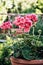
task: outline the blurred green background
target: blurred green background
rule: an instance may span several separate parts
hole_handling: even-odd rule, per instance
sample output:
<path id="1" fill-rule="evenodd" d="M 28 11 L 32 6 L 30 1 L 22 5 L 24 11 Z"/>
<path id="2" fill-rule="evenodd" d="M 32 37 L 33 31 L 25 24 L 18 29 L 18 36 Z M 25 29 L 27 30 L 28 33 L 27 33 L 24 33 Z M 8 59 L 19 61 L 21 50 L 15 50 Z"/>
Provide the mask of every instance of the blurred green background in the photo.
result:
<path id="1" fill-rule="evenodd" d="M 43 0 L 0 0 L 0 13 L 30 13 L 42 14 L 43 12 Z M 0 24 L 4 23 L 3 22 L 3 20 L 4 22 L 7 17 L 7 15 L 2 15 L 0 14 Z"/>
<path id="2" fill-rule="evenodd" d="M 38 13 L 43 13 L 43 0 L 0 0 L 0 13 L 7 13 L 7 12 L 11 13 L 9 12 L 14 13 L 35 13 L 40 14 Z"/>

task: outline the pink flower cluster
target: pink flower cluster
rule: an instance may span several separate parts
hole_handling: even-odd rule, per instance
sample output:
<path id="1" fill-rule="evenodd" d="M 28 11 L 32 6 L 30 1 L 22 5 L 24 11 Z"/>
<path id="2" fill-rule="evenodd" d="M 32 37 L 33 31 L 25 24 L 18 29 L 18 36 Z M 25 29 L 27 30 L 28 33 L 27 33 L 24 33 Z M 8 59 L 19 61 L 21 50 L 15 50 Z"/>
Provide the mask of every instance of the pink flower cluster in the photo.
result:
<path id="1" fill-rule="evenodd" d="M 19 27 L 19 29 L 21 29 L 25 32 L 29 32 L 31 27 L 32 27 L 34 23 L 36 23 L 38 19 L 37 15 L 33 14 L 29 14 L 24 16 L 19 16 L 15 17 L 15 19 L 13 23 L 15 25 Z M 6 21 L 8 22 L 4 22 L 0 27 L 0 28 L 4 30 L 11 29 L 12 27 L 12 25 L 10 21 Z"/>
<path id="2" fill-rule="evenodd" d="M 34 14 L 30 14 L 26 15 L 23 17 L 20 16 L 16 17 L 14 22 L 12 23 L 14 24 L 19 27 L 19 28 L 24 30 L 24 32 L 29 32 L 31 27 L 33 26 L 33 23 L 36 23 L 38 19 L 38 17 Z"/>
<path id="3" fill-rule="evenodd" d="M 38 18 L 36 14 L 29 14 L 24 17 L 27 18 L 25 17 L 30 18 L 28 19 L 32 20 L 33 24 L 34 23 L 38 21 Z"/>
<path id="4" fill-rule="evenodd" d="M 12 23 L 11 25 L 10 21 L 6 21 L 8 22 L 4 22 L 0 27 L 0 28 L 4 30 L 11 29 L 12 27 Z"/>

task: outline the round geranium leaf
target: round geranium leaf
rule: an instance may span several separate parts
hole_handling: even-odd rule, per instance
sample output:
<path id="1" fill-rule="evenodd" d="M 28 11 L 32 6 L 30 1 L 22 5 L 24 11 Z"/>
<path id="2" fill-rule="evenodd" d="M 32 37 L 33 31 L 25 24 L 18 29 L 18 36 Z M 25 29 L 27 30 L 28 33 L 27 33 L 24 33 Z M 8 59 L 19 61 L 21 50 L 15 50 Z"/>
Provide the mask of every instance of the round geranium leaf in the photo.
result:
<path id="1" fill-rule="evenodd" d="M 22 54 L 25 59 L 29 60 L 33 59 L 32 52 L 30 48 L 25 48 L 22 50 Z"/>

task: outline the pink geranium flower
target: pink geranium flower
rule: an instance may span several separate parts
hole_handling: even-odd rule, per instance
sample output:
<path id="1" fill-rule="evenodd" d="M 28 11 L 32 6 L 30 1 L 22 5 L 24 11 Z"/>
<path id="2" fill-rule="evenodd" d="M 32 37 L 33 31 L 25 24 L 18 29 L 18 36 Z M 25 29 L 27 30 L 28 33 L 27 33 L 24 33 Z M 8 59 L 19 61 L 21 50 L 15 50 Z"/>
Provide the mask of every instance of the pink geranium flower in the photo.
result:
<path id="1" fill-rule="evenodd" d="M 22 17 L 18 16 L 16 17 L 15 18 L 15 19 L 13 23 L 14 24 L 17 26 L 19 25 L 21 18 Z"/>
<path id="2" fill-rule="evenodd" d="M 31 20 L 31 14 L 28 14 L 24 16 L 25 20 L 27 18 Z"/>
<path id="3" fill-rule="evenodd" d="M 26 27 L 25 25 L 24 32 L 29 32 L 30 31 L 30 27 Z"/>
<path id="4" fill-rule="evenodd" d="M 30 14 L 26 15 L 23 17 L 20 16 L 15 18 L 15 21 L 12 23 L 14 24 L 19 27 L 19 28 L 24 30 L 24 32 L 29 32 L 31 27 L 33 26 L 33 23 L 37 22 L 38 19 L 36 15 L 34 14 Z"/>
<path id="5" fill-rule="evenodd" d="M 38 20 L 38 19 L 37 15 L 33 14 L 31 14 L 31 19 L 33 22 L 37 22 Z"/>
<path id="6" fill-rule="evenodd" d="M 30 19 L 26 18 L 24 24 L 25 25 L 30 26 L 31 28 L 32 24 L 32 21 Z"/>
<path id="7" fill-rule="evenodd" d="M 21 17 L 19 25 L 19 28 L 23 29 L 25 25 L 24 26 L 25 20 L 25 18 L 23 17 Z"/>
<path id="8" fill-rule="evenodd" d="M 32 21 L 28 18 L 22 17 L 18 18 L 12 23 L 18 26 L 19 28 L 24 30 L 24 32 L 25 32 L 29 31 L 32 25 Z M 18 22 L 18 20 L 19 20 L 19 21 Z M 26 31 L 26 29 L 27 29 L 27 30 Z"/>
<path id="9" fill-rule="evenodd" d="M 20 23 L 24 23 L 24 17 L 23 17 L 17 16 L 19 17 L 15 17 L 15 19 L 13 23 L 14 24 L 18 26 Z"/>
<path id="10" fill-rule="evenodd" d="M 5 29 L 4 30 L 12 28 L 12 23 L 11 25 L 10 21 L 6 21 L 8 22 L 4 22 L 1 26 L 1 29 Z"/>
<path id="11" fill-rule="evenodd" d="M 37 15 L 33 14 L 29 14 L 24 17 L 27 18 L 28 18 L 34 22 L 34 23 L 38 21 L 38 19 Z"/>
<path id="12" fill-rule="evenodd" d="M 29 20 L 25 20 L 24 26 L 25 24 L 24 28 L 24 32 L 29 32 L 31 27 L 32 27 L 32 21 L 28 19 Z"/>
<path id="13" fill-rule="evenodd" d="M 24 28 L 24 24 L 22 23 L 20 23 L 19 26 L 20 29 L 23 29 Z"/>

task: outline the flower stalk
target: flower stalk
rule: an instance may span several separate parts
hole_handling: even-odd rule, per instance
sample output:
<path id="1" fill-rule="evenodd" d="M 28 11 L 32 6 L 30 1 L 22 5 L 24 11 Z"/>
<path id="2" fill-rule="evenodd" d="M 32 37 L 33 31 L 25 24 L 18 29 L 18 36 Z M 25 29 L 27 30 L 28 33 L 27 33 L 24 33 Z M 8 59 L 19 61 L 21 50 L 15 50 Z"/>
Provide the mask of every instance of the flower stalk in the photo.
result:
<path id="1" fill-rule="evenodd" d="M 34 35 L 34 25 L 33 27 L 33 37 Z"/>
<path id="2" fill-rule="evenodd" d="M 41 34 L 41 30 L 38 30 L 39 35 L 38 36 L 38 40 L 40 38 Z"/>

